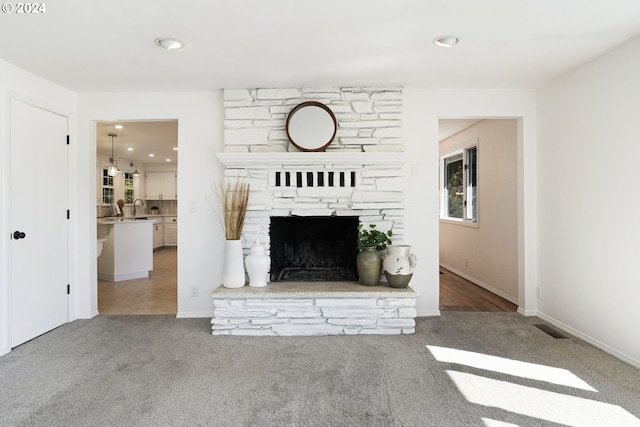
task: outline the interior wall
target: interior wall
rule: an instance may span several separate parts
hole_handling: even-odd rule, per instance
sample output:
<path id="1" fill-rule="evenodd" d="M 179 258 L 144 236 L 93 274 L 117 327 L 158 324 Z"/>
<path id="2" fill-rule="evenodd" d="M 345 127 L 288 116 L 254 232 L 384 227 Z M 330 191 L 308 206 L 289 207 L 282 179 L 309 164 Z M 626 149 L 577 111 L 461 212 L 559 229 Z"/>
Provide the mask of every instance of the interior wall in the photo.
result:
<path id="1" fill-rule="evenodd" d="M 405 239 L 418 257 L 418 266 L 414 273 L 411 284 L 419 294 L 416 305 L 419 316 L 439 314 L 439 173 L 438 120 L 448 118 L 517 118 L 516 165 L 517 198 L 518 278 L 519 312 L 528 315 L 536 314 L 535 292 L 537 263 L 536 240 L 537 236 L 535 183 L 536 179 L 536 103 L 535 90 L 430 90 L 407 87 L 404 92 L 403 129 L 403 139 L 408 160 L 405 187 Z"/>
<path id="2" fill-rule="evenodd" d="M 636 187 L 640 149 L 637 126 L 640 109 L 640 86 L 637 79 L 640 74 L 640 37 L 544 87 L 539 93 L 539 280 L 540 294 L 539 309 L 542 316 L 640 368 L 640 335 L 637 330 L 640 320 L 640 311 L 637 307 L 640 296 L 637 266 L 639 253 L 640 223 L 636 220 L 640 205 Z"/>
<path id="3" fill-rule="evenodd" d="M 90 164 L 95 165 L 96 121 L 175 119 L 179 121 L 178 136 L 179 155 L 178 160 L 178 229 L 178 317 L 206 317 L 212 314 L 212 306 L 209 293 L 221 283 L 222 261 L 224 234 L 210 203 L 214 195 L 210 186 L 222 178 L 222 167 L 214 154 L 223 150 L 223 131 L 222 92 L 191 92 L 186 93 L 107 93 L 84 94 L 79 96 L 79 133 L 84 151 L 79 155 Z M 87 202 L 87 221 L 82 230 L 95 242 L 87 250 L 87 264 L 91 266 L 91 271 L 87 273 L 87 284 L 82 302 L 84 311 L 89 317 L 97 312 L 95 245 L 96 228 L 95 221 L 95 212 L 89 212 L 91 204 Z M 96 185 L 89 185 L 87 194 L 80 197 L 85 200 L 95 200 Z M 193 286 L 198 287 L 198 297 L 189 297 L 189 289 Z M 93 184 L 93 168 L 90 175 L 83 169 L 84 179 Z"/>
<path id="4" fill-rule="evenodd" d="M 0 92 L 2 101 L 0 103 L 0 205 L 0 235 L 9 237 L 10 231 L 9 215 L 10 211 L 9 201 L 10 167 L 10 107 L 10 99 L 14 97 L 44 109 L 69 117 L 69 131 L 73 141 L 76 115 L 76 94 L 1 60 L 0 61 Z M 10 351 L 10 306 L 9 293 L 11 268 L 23 267 L 11 265 L 9 257 L 11 240 L 7 239 L 1 239 L 0 246 L 0 355 Z M 70 247 L 69 261 L 71 270 L 77 265 L 77 252 L 74 247 Z M 75 300 L 71 297 L 70 302 L 71 319 L 76 309 Z M 74 169 L 70 166 L 69 171 L 70 185 L 74 185 Z M 72 239 L 75 235 L 74 228 L 75 221 L 72 217 L 70 225 L 70 235 Z M 73 163 L 73 153 L 70 152 L 70 163 Z"/>
<path id="5" fill-rule="evenodd" d="M 467 147 L 478 140 L 478 221 L 474 223 L 460 223 L 444 220 L 440 220 L 440 265 L 518 305 L 518 244 L 517 221 L 517 121 L 513 119 L 483 120 L 464 130 L 440 142 L 439 157 Z"/>

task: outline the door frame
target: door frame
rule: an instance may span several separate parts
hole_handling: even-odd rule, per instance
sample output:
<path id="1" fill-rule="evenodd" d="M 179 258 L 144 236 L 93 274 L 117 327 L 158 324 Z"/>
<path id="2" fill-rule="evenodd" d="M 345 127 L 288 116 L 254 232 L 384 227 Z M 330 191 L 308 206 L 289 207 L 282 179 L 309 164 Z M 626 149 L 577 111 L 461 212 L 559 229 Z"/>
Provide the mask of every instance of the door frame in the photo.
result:
<path id="1" fill-rule="evenodd" d="M 522 204 L 524 189 L 522 177 L 522 173 L 524 166 L 522 161 L 523 143 L 524 139 L 522 133 L 524 116 L 497 116 L 493 115 L 461 116 L 452 115 L 438 118 L 438 130 L 440 126 L 439 123 L 441 119 L 454 120 L 466 120 L 470 119 L 479 120 L 514 120 L 516 124 L 515 144 L 516 151 L 514 160 L 516 168 L 516 241 L 517 252 L 516 261 L 517 291 L 517 297 L 513 298 L 505 294 L 496 293 L 494 289 L 475 278 L 467 275 L 462 272 L 440 263 L 440 243 L 443 238 L 438 232 L 438 266 L 442 267 L 503 299 L 504 299 L 518 306 L 517 310 L 520 314 L 527 315 L 531 315 L 531 313 L 525 311 L 524 302 L 525 297 L 524 292 L 525 287 L 523 271 L 524 261 L 524 235 L 522 231 L 524 222 L 524 210 Z M 440 230 L 441 222 L 441 206 L 442 200 L 440 190 L 438 193 L 438 230 Z M 440 140 L 438 140 L 438 162 L 440 170 Z M 441 172 L 439 169 L 439 181 L 441 178 Z M 437 301 L 440 302 L 440 295 Z M 484 190 L 478 190 L 479 193 Z"/>
<path id="2" fill-rule="evenodd" d="M 179 115 L 171 115 L 167 116 L 159 115 L 153 115 L 149 117 L 139 117 L 136 115 L 126 118 L 128 114 L 119 114 L 110 119 L 102 118 L 93 118 L 88 120 L 89 140 L 91 143 L 89 147 L 94 163 L 97 163 L 97 140 L 100 124 L 106 122 L 118 122 L 124 124 L 134 122 L 148 122 L 171 121 L 177 121 L 179 129 L 181 119 Z M 93 256 L 91 261 L 92 265 L 91 275 L 90 290 L 92 300 L 92 304 L 95 304 L 95 315 L 99 314 L 98 306 L 99 306 L 98 288 L 97 257 Z M 94 172 L 89 182 L 94 192 L 92 193 L 94 197 L 90 197 L 92 203 L 91 205 L 94 210 L 98 199 L 98 174 Z M 91 241 L 93 248 L 96 248 L 97 242 L 97 224 L 95 210 L 93 217 L 88 219 L 91 223 L 94 231 Z M 176 299 L 179 300 L 179 286 L 177 283 L 176 288 Z M 178 135 L 177 146 L 180 147 L 180 131 L 178 130 Z M 176 163 L 176 174 L 179 173 L 179 159 Z M 176 265 L 176 279 L 178 279 L 178 265 Z M 179 305 L 177 310 L 176 317 L 179 312 Z M 178 160 L 181 156 L 178 154 Z"/>
<path id="3" fill-rule="evenodd" d="M 10 125 L 11 121 L 11 101 L 16 100 L 67 118 L 67 132 L 73 145 L 75 116 L 73 112 L 15 90 L 5 89 L 3 95 L 1 114 L 0 119 L 4 124 L 0 138 L 0 236 L 4 236 L 0 243 L 0 356 L 11 352 L 11 285 L 10 281 L 11 273 L 10 229 L 10 187 L 11 183 L 10 179 L 11 155 L 10 151 L 11 133 Z M 73 158 L 71 146 L 67 153 L 67 183 L 68 205 L 72 212 L 71 217 L 68 221 L 67 234 L 68 243 L 67 248 L 67 264 L 68 278 L 71 285 L 71 293 L 68 297 L 67 312 L 68 322 L 74 320 L 75 305 L 73 295 L 73 282 L 72 267 L 74 263 L 76 248 L 73 231 L 75 222 L 73 212 L 74 207 L 73 176 Z"/>

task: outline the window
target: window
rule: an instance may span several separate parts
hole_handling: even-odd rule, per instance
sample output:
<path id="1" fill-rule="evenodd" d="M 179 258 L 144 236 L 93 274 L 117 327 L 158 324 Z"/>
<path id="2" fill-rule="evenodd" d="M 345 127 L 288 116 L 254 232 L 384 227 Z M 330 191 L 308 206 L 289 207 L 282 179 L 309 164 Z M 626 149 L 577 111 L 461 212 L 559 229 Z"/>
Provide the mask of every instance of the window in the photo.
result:
<path id="1" fill-rule="evenodd" d="M 102 204 L 110 204 L 114 203 L 114 177 L 108 175 L 108 168 L 103 167 L 102 172 L 102 191 L 101 198 Z"/>
<path id="2" fill-rule="evenodd" d="M 464 194 L 463 187 L 463 154 L 460 152 L 445 158 L 443 163 L 444 169 L 444 192 L 446 196 L 443 200 L 445 204 L 444 209 L 444 217 L 450 218 L 463 219 L 463 198 Z"/>
<path id="3" fill-rule="evenodd" d="M 477 191 L 477 144 L 448 154 L 441 158 L 441 218 L 453 220 L 475 222 L 477 221 L 478 192 Z"/>
<path id="4" fill-rule="evenodd" d="M 124 172 L 124 200 L 125 204 L 133 204 L 135 200 L 134 193 L 134 187 L 133 176 L 134 178 L 133 172 Z"/>

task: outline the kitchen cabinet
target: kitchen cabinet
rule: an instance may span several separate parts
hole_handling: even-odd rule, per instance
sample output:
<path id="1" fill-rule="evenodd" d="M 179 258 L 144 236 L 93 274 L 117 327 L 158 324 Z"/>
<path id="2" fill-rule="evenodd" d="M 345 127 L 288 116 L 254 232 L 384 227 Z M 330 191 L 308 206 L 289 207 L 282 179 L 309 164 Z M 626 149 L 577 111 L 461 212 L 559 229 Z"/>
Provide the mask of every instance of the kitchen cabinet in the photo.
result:
<path id="1" fill-rule="evenodd" d="M 164 246 L 177 246 L 177 232 L 178 226 L 177 221 L 177 217 L 164 217 L 163 222 L 164 233 L 163 242 Z"/>
<path id="2" fill-rule="evenodd" d="M 148 173 L 146 176 L 146 199 L 151 200 L 177 200 L 177 175 L 174 173 Z"/>
<path id="3" fill-rule="evenodd" d="M 157 249 L 163 246 L 163 231 L 164 233 L 163 226 L 162 217 L 156 217 L 152 218 L 156 221 L 153 225 L 153 249 Z"/>

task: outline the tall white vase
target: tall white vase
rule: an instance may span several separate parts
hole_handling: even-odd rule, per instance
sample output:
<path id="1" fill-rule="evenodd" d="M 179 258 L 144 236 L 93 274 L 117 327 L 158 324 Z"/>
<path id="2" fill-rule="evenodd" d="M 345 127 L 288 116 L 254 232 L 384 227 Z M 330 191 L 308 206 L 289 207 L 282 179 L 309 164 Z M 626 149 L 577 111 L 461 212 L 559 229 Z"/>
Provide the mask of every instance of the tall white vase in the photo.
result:
<path id="1" fill-rule="evenodd" d="M 245 258 L 245 265 L 247 273 L 249 277 L 249 287 L 262 287 L 267 286 L 267 276 L 271 265 L 270 256 L 265 253 L 264 247 L 257 242 L 250 249 L 250 253 Z"/>
<path id="2" fill-rule="evenodd" d="M 245 286 L 245 275 L 241 240 L 226 240 L 225 243 L 223 272 L 222 283 L 225 288 L 239 288 Z"/>

